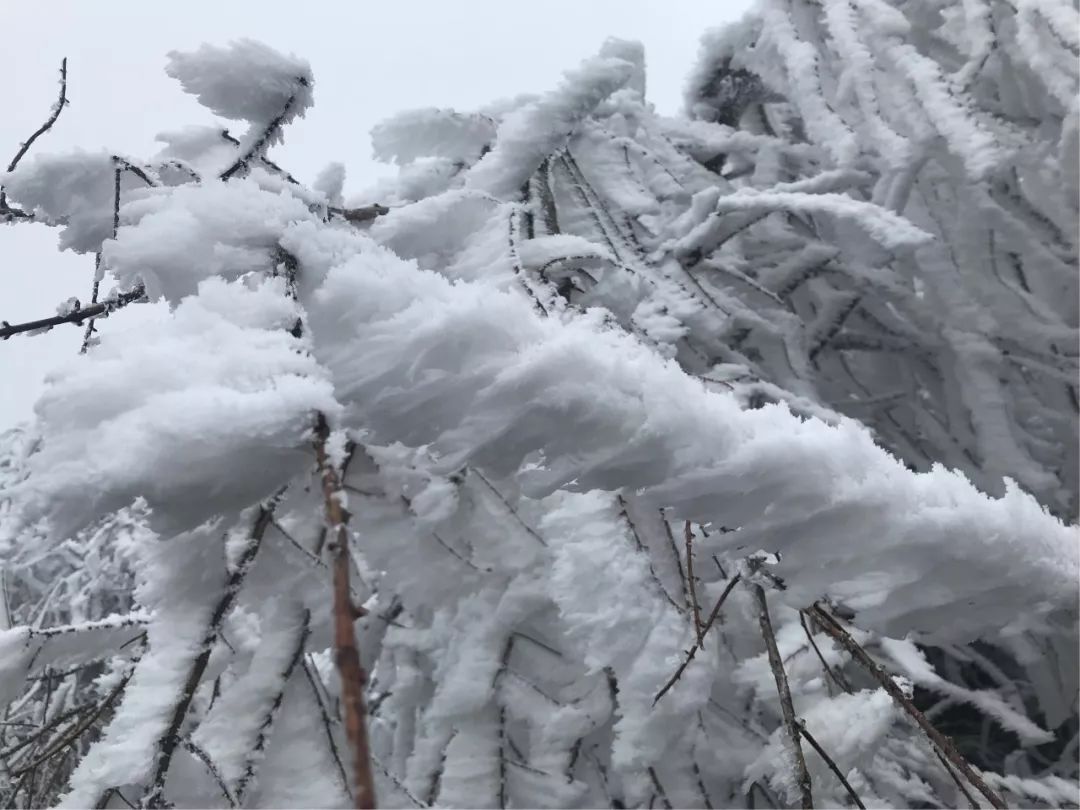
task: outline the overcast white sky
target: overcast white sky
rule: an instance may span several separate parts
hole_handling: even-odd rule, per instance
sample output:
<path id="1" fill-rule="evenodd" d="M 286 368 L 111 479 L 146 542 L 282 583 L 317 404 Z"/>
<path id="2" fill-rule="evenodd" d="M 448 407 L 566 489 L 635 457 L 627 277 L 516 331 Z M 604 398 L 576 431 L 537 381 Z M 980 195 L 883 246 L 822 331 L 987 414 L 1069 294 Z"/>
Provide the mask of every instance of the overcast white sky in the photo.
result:
<path id="1" fill-rule="evenodd" d="M 388 2 L 280 2 L 276 0 L 186 0 L 180 4 L 136 0 L 53 0 L 47 3 L 6 4 L 3 14 L 6 81 L 0 95 L 0 161 L 5 165 L 20 144 L 43 120 L 56 97 L 59 60 L 69 57 L 69 105 L 52 132 L 37 142 L 34 152 L 107 149 L 141 158 L 156 152 L 155 134 L 189 124 L 210 122 L 210 115 L 163 73 L 165 53 L 248 36 L 310 60 L 316 78 L 314 110 L 287 130 L 285 143 L 271 154 L 302 181 L 310 181 L 328 161 L 339 160 L 347 165 L 346 194 L 366 186 L 385 169 L 370 159 L 369 131 L 376 122 L 401 109 L 430 106 L 470 109 L 499 98 L 553 88 L 562 73 L 596 51 L 608 35 L 644 42 L 648 65 L 648 96 L 661 112 L 674 113 L 680 108 L 683 83 L 695 59 L 701 33 L 740 16 L 752 0 L 553 0 L 526 4 L 503 0 L 392 0 Z M 49 316 L 69 296 L 87 297 L 94 259 L 56 251 L 56 232 L 37 224 L 0 227 L 0 318 L 15 322 Z M 70 325 L 39 336 L 13 338 L 0 346 L 0 431 L 29 417 L 48 370 L 77 354 L 82 331 Z M 116 328 L 123 318 L 138 317 L 133 306 L 100 325 L 102 329 Z"/>

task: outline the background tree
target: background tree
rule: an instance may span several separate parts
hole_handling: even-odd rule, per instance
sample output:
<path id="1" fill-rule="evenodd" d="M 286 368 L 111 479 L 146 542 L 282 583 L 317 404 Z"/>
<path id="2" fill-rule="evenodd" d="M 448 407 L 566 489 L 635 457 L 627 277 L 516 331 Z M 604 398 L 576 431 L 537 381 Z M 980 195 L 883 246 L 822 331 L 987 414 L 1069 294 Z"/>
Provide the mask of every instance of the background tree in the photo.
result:
<path id="1" fill-rule="evenodd" d="M 765 3 L 745 21 L 706 38 L 684 119 L 663 119 L 647 104 L 641 47 L 612 40 L 553 91 L 469 113 L 430 109 L 400 114 L 372 132 L 377 156 L 402 166 L 398 177 L 344 204 L 339 166 L 305 188 L 265 154 L 313 98 L 309 66 L 249 41 L 170 56 L 169 73 L 216 116 L 248 125 L 239 138 L 214 125 L 163 136 L 166 148 L 151 160 L 82 154 L 28 159 L 4 177 L 6 217 L 59 225 L 63 247 L 96 255 L 95 294 L 107 271 L 117 286 L 94 311 L 69 301 L 56 318 L 73 323 L 143 298 L 169 303 L 167 320 L 124 330 L 86 329 L 85 353 L 54 374 L 31 429 L 11 436 L 2 487 L 6 629 L 0 635 L 0 786 L 9 805 L 368 806 L 371 784 L 383 806 L 935 806 L 1076 803 L 1077 584 L 1076 477 L 1075 9 L 1068 4 L 827 3 Z"/>

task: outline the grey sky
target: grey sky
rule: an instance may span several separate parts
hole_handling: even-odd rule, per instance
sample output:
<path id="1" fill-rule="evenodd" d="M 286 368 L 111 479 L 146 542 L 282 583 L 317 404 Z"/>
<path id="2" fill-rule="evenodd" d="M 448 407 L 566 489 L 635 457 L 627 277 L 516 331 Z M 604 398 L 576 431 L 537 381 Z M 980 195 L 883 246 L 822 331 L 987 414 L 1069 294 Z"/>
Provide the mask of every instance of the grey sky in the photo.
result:
<path id="1" fill-rule="evenodd" d="M 310 60 L 316 79 L 314 110 L 287 130 L 285 143 L 271 154 L 300 179 L 309 182 L 328 161 L 339 160 L 348 168 L 347 196 L 388 170 L 371 161 L 368 132 L 375 123 L 398 110 L 428 106 L 473 108 L 496 99 L 553 87 L 562 73 L 596 51 L 607 36 L 639 40 L 646 46 L 649 97 L 661 112 L 674 113 L 680 108 L 683 82 L 696 57 L 701 32 L 739 17 L 752 1 L 548 0 L 541 4 L 518 4 L 502 0 L 358 2 L 286 3 L 275 0 L 189 0 L 182 4 L 124 0 L 54 0 L 48 3 L 11 4 L 4 11 L 6 86 L 0 99 L 0 160 L 5 164 L 21 142 L 42 122 L 56 96 L 59 60 L 69 57 L 69 105 L 52 133 L 37 142 L 34 152 L 107 149 L 141 158 L 158 150 L 153 137 L 159 132 L 213 120 L 163 72 L 165 53 L 247 36 Z M 67 296 L 88 296 L 93 257 L 57 253 L 55 232 L 39 225 L 0 227 L 0 318 L 14 322 L 48 316 Z M 67 326 L 44 335 L 12 339 L 0 345 L 0 431 L 29 417 L 47 371 L 77 354 L 81 334 Z M 125 318 L 154 317 L 153 307 L 132 307 L 102 324 L 102 329 L 117 328 Z"/>

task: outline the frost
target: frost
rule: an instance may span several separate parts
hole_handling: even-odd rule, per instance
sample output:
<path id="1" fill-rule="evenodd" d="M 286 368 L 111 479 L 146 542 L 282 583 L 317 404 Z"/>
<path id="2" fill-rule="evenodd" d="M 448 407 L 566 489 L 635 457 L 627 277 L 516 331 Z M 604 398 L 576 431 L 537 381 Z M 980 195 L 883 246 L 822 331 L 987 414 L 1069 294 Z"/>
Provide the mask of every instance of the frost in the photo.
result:
<path id="1" fill-rule="evenodd" d="M 308 62 L 291 56 L 287 57 L 256 41 L 243 39 L 222 47 L 205 44 L 193 52 L 169 52 L 166 73 L 180 82 L 185 92 L 195 96 L 201 104 L 217 115 L 232 120 L 242 120 L 264 126 L 280 116 L 282 125 L 301 115 L 311 105 L 313 80 Z"/>

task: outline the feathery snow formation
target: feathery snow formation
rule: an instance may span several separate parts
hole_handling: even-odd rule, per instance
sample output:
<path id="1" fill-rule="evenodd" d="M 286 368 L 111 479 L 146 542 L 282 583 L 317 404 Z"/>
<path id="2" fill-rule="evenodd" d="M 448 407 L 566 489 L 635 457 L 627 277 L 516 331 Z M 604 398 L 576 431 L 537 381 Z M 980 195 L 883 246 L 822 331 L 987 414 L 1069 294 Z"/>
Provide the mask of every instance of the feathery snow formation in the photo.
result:
<path id="1" fill-rule="evenodd" d="M 283 126 L 302 114 L 313 102 L 311 68 L 307 62 L 293 57 L 287 57 L 259 42 L 243 39 L 222 47 L 205 44 L 193 52 L 170 52 L 165 70 L 168 75 L 180 82 L 185 92 L 195 96 L 199 102 L 220 117 L 248 122 L 254 125 L 266 125 L 279 117 Z"/>
<path id="2" fill-rule="evenodd" d="M 341 170 L 331 166 L 309 191 L 265 155 L 289 118 L 311 100 L 307 65 L 247 42 L 173 58 L 169 71 L 216 113 L 252 122 L 239 140 L 216 128 L 175 132 L 145 174 L 154 187 L 121 195 L 115 238 L 99 239 L 103 267 L 170 304 L 161 323 L 114 329 L 51 378 L 34 426 L 0 465 L 0 594 L 4 600 L 0 798 L 15 806 L 350 806 L 354 787 L 331 648 L 344 611 L 331 616 L 330 567 L 348 561 L 354 629 L 363 666 L 372 770 L 382 806 L 781 806 L 799 793 L 790 751 L 805 721 L 804 754 L 818 805 L 957 806 L 970 790 L 949 770 L 966 759 L 1011 801 L 1052 802 L 1074 787 L 1078 542 L 1064 439 L 1075 435 L 1072 276 L 1077 251 L 1061 213 L 1039 207 L 1063 166 L 1046 140 L 1068 131 L 1057 107 L 1028 111 L 1048 122 L 1024 144 L 973 106 L 1008 93 L 933 100 L 933 117 L 911 104 L 871 124 L 877 81 L 1004 82 L 978 5 L 935 16 L 879 3 L 831 4 L 822 18 L 770 0 L 763 13 L 708 41 L 689 120 L 659 118 L 645 101 L 644 56 L 637 45 L 613 40 L 553 92 L 467 113 L 438 109 L 401 114 L 375 131 L 376 154 L 400 165 L 400 175 L 343 208 Z M 1069 13 L 1047 2 L 1024 8 L 1027 36 L 1058 30 Z M 895 690 L 955 736 L 958 751 L 922 736 Z M 839 76 L 821 26 L 866 74 Z M 949 151 L 983 131 L 995 138 L 972 164 Z M 910 41 L 922 57 L 882 80 L 877 59 L 900 58 Z M 340 482 L 328 501 L 312 459 L 328 455 Z M 62 196 L 51 196 L 48 221 L 69 222 Z M 862 670 L 852 653 L 867 655 L 893 672 Z M 331 446 L 312 445 L 315 425 L 331 429 Z"/>

